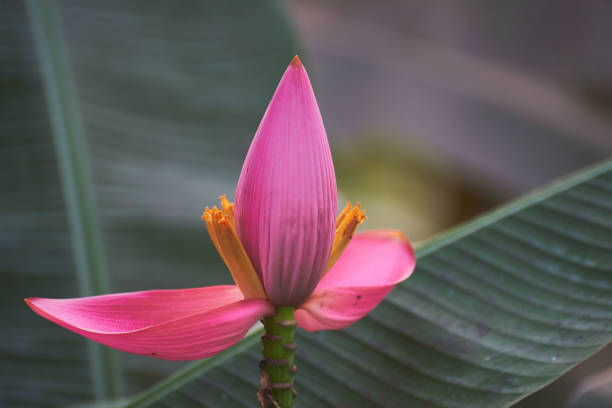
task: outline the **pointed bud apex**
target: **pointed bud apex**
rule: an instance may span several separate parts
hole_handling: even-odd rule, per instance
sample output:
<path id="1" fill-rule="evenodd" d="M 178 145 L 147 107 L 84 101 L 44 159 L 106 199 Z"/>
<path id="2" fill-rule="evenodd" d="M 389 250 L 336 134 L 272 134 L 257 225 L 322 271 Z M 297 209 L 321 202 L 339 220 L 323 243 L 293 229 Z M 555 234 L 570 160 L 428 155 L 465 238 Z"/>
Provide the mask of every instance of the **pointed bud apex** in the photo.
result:
<path id="1" fill-rule="evenodd" d="M 337 206 L 337 195 L 334 169 L 323 123 L 308 76 L 297 55 L 287 69 L 266 111 L 252 143 L 243 167 L 236 193 L 235 216 L 237 233 L 263 282 L 268 297 L 276 306 L 295 306 L 301 304 L 312 292 L 323 275 L 330 254 L 335 227 L 335 218 Z"/>

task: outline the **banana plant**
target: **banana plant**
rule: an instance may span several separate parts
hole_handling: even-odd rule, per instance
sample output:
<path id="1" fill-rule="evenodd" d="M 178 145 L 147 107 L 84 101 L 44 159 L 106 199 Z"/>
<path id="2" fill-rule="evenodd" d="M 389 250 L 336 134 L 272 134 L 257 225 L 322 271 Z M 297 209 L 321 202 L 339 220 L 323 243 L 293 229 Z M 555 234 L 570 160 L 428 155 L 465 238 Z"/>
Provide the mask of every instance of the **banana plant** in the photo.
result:
<path id="1" fill-rule="evenodd" d="M 230 280 L 202 229 L 201 206 L 214 201 L 217 193 L 231 193 L 248 140 L 285 65 L 297 50 L 279 2 L 227 4 L 192 2 L 124 5 L 33 1 L 4 2 L 2 67 L 4 98 L 0 99 L 1 152 L 3 158 L 1 255 L 3 320 L 0 406 L 65 406 L 95 399 L 121 406 L 254 406 L 258 385 L 262 329 L 256 327 L 241 342 L 213 357 L 185 365 L 116 353 L 75 336 L 31 314 L 21 299 L 33 295 L 61 298 L 134 290 L 228 284 Z M 435 238 L 416 249 L 417 265 L 410 279 L 401 283 L 366 317 L 346 329 L 311 333 L 296 331 L 297 406 L 507 407 L 545 386 L 610 342 L 612 315 L 612 162 L 603 163 L 563 180 Z M 126 400 L 145 385 L 168 375 L 175 372 L 145 392 Z"/>

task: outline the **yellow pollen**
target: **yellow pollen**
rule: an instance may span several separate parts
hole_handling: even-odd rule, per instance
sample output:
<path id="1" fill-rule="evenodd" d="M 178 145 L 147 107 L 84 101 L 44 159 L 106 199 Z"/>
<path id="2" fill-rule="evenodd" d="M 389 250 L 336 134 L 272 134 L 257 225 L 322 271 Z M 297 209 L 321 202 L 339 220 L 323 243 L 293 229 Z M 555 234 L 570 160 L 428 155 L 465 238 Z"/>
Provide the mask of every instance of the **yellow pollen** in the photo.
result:
<path id="1" fill-rule="evenodd" d="M 365 210 L 362 210 L 359 202 L 354 208 L 349 201 L 346 206 L 337 218 L 336 223 L 336 228 L 331 252 L 326 269 L 326 272 L 334 265 L 347 246 L 356 230 L 358 225 L 367 218 L 364 214 Z"/>
<path id="2" fill-rule="evenodd" d="M 229 270 L 236 284 L 242 292 L 245 298 L 256 298 L 267 299 L 262 283 L 235 231 L 234 214 L 234 205 L 228 201 L 225 196 L 221 196 L 221 211 L 215 206 L 210 210 L 207 206 L 201 218 L 205 221 L 210 236 L 213 243 Z"/>

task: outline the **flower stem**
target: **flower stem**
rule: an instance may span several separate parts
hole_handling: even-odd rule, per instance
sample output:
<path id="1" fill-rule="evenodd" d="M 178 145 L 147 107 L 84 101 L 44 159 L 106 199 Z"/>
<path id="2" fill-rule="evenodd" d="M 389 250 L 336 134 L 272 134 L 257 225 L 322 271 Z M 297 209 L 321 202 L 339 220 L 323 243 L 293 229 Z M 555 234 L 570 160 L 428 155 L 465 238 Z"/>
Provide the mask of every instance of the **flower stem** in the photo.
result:
<path id="1" fill-rule="evenodd" d="M 263 408 L 273 407 L 286 408 L 292 408 L 294 399 L 296 394 L 293 388 L 293 379 L 297 369 L 294 364 L 294 357 L 297 346 L 294 342 L 294 336 L 297 324 L 294 318 L 295 307 L 278 307 L 276 316 L 263 318 L 265 333 L 262 337 L 263 347 L 263 358 L 260 365 L 260 387 L 258 395 L 259 402 Z"/>

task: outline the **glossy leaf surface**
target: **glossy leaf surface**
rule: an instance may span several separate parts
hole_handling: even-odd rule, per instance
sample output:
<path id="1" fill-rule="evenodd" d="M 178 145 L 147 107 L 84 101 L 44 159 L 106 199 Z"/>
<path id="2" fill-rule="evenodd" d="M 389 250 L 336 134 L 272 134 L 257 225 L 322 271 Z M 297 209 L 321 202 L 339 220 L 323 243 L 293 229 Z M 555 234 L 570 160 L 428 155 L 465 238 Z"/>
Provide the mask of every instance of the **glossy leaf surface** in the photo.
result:
<path id="1" fill-rule="evenodd" d="M 300 346 L 295 360 L 300 370 L 296 380 L 299 405 L 323 407 L 353 406 L 366 407 L 507 407 L 552 381 L 612 341 L 612 162 L 607 162 L 531 195 L 440 236 L 416 250 L 417 266 L 411 278 L 398 286 L 369 316 L 345 330 L 298 334 L 296 341 Z M 260 358 L 258 339 L 255 335 L 219 360 L 201 361 L 134 400 L 129 407 L 207 406 L 251 407 L 256 390 L 257 363 Z"/>

